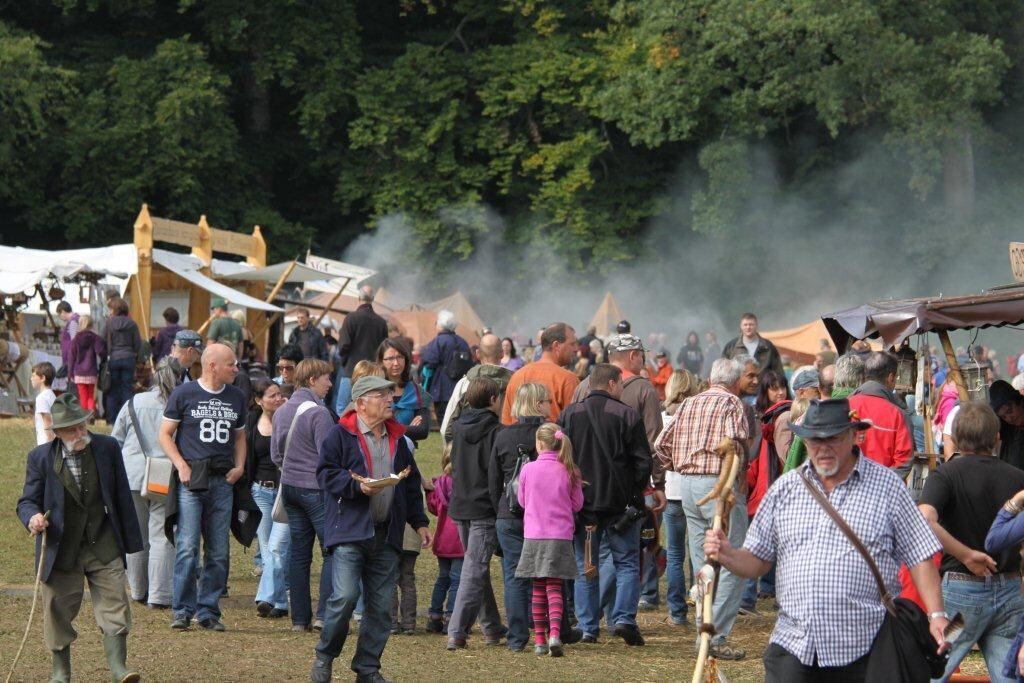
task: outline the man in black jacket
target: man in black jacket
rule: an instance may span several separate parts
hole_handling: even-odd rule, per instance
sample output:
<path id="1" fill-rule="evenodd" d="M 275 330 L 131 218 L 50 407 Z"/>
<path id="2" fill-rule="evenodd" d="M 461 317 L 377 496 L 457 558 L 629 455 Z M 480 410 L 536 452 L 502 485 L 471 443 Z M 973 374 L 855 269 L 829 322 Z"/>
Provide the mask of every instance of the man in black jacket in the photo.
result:
<path id="1" fill-rule="evenodd" d="M 749 312 L 742 315 L 740 327 L 741 334 L 727 343 L 722 351 L 722 358 L 734 358 L 741 355 L 747 355 L 756 360 L 761 369 L 772 369 L 780 376 L 785 376 L 780 354 L 772 342 L 760 336 L 758 332 L 758 320 L 754 314 Z"/>
<path id="2" fill-rule="evenodd" d="M 37 544 L 37 565 L 42 553 L 43 636 L 52 657 L 51 681 L 71 681 L 71 644 L 78 635 L 72 625 L 80 609 L 84 583 L 88 582 L 95 618 L 103 636 L 104 647 L 114 682 L 139 681 L 139 675 L 126 669 L 127 637 L 132 622 L 125 586 L 125 555 L 143 550 L 141 534 L 119 444 L 109 436 L 88 433 L 88 423 L 92 413 L 82 409 L 77 398 L 66 393 L 57 399 L 51 410 L 54 440 L 33 449 L 28 456 L 23 493 L 17 504 L 17 515 L 33 536 L 46 532 L 45 545 Z"/>
<path id="3" fill-rule="evenodd" d="M 452 492 L 448 512 L 450 518 L 456 522 L 465 552 L 458 593 L 449 624 L 447 650 L 465 649 L 469 629 L 479 612 L 481 625 L 487 645 L 499 645 L 504 631 L 490 579 L 490 562 L 497 545 L 495 524 L 496 516 L 488 485 L 488 470 L 493 443 L 500 424 L 498 417 L 500 389 L 494 379 L 480 377 L 471 381 L 465 395 L 469 407 L 460 416 L 454 427 L 451 457 L 452 471 Z"/>
<path id="4" fill-rule="evenodd" d="M 356 310 L 346 316 L 342 325 L 338 347 L 339 359 L 344 368 L 345 377 L 349 377 L 356 364 L 362 360 L 374 360 L 380 343 L 388 337 L 387 321 L 373 310 L 374 290 L 369 286 L 362 286 L 359 292 L 359 300 L 360 304 Z"/>
<path id="5" fill-rule="evenodd" d="M 588 486 L 584 487 L 584 505 L 580 513 L 575 539 L 576 560 L 580 574 L 584 573 L 586 532 L 592 531 L 592 564 L 598 565 L 597 552 L 605 535 L 611 548 L 618 589 L 612 617 L 615 635 L 623 638 L 628 645 L 643 645 L 644 641 L 635 622 L 640 588 L 640 528 L 644 510 L 643 491 L 647 487 L 652 469 L 651 451 L 641 417 L 636 411 L 618 400 L 622 390 L 621 368 L 607 364 L 596 364 L 590 374 L 591 392 L 583 401 L 571 405 L 560 415 L 559 422 L 573 445 L 574 457 Z M 575 584 L 575 599 L 577 618 L 584 633 L 583 642 L 596 643 L 599 631 L 599 585 L 597 581 L 578 580 Z"/>

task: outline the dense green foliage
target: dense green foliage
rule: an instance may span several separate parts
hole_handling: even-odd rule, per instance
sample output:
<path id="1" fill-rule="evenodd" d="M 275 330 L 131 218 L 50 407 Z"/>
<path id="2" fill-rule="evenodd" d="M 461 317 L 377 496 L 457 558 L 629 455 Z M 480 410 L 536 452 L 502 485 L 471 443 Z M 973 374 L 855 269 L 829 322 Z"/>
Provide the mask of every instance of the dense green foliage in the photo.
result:
<path id="1" fill-rule="evenodd" d="M 246 230 L 263 224 L 276 256 L 295 254 L 310 243 L 337 249 L 384 215 L 402 213 L 413 223 L 415 239 L 405 250 L 434 265 L 471 255 L 482 235 L 500 229 L 507 243 L 541 245 L 577 269 L 634 257 L 649 226 L 668 217 L 676 231 L 696 231 L 720 240 L 748 237 L 779 219 L 760 210 L 768 199 L 798 192 L 816 198 L 806 229 L 841 204 L 855 216 L 888 203 L 912 207 L 890 226 L 898 239 L 913 239 L 929 223 L 964 225 L 994 219 L 976 206 L 1016 182 L 1014 111 L 1019 99 L 1019 6 L 1006 0 L 852 0 L 829 4 L 811 0 L 401 0 L 254 0 L 43 0 L 0 3 L 0 215 L 3 241 L 53 246 L 123 242 L 142 200 L 157 214 L 191 220 L 204 212 L 213 225 Z M 887 171 L 865 200 L 843 195 L 839 172 L 868 149 Z M 978 156 L 998 160 L 999 173 L 974 173 Z"/>

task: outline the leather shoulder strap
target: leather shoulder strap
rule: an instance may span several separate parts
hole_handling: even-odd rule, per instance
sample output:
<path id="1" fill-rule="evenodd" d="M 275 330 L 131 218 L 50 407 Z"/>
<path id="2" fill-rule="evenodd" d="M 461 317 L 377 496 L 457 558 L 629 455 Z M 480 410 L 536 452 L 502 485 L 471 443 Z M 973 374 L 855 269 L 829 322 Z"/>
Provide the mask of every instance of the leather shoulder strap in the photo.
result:
<path id="1" fill-rule="evenodd" d="M 879 569 L 861 540 L 820 490 L 807 478 L 806 471 L 801 471 L 800 476 L 804 484 L 816 501 L 835 523 L 865 560 L 877 584 L 882 600 L 888 611 L 893 612 L 895 608 L 892 597 L 888 591 Z"/>

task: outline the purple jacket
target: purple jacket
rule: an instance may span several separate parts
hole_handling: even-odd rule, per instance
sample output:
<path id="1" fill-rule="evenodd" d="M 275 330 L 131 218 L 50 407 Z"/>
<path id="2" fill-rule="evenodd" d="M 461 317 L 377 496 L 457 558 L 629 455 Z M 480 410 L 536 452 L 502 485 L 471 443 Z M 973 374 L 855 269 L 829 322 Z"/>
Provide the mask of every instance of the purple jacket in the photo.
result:
<path id="1" fill-rule="evenodd" d="M 320 446 L 334 425 L 333 419 L 320 398 L 309 388 L 299 388 L 285 404 L 275 412 L 272 421 L 271 452 L 272 461 L 281 468 L 281 483 L 301 488 L 318 489 L 317 470 Z M 295 419 L 298 407 L 309 400 L 317 404 Z M 294 433 L 286 458 L 284 452 L 288 433 L 294 417 Z"/>
<path id="2" fill-rule="evenodd" d="M 76 313 L 72 313 L 70 318 L 65 325 L 61 332 L 60 338 L 62 362 L 66 365 L 69 365 L 69 360 L 72 340 L 77 333 L 79 328 L 79 320 L 80 316 Z"/>
<path id="3" fill-rule="evenodd" d="M 107 351 L 105 341 L 91 330 L 82 330 L 77 333 L 71 342 L 68 357 L 69 377 L 98 377 L 98 361 L 106 356 Z"/>
<path id="4" fill-rule="evenodd" d="M 156 336 L 152 348 L 152 352 L 154 364 L 159 362 L 162 358 L 170 354 L 176 333 L 184 328 L 177 324 L 169 324 L 160 330 Z"/>
<path id="5" fill-rule="evenodd" d="M 582 484 L 571 484 L 569 473 L 559 460 L 556 451 L 543 451 L 538 454 L 537 459 L 523 466 L 519 481 L 518 499 L 524 510 L 524 538 L 536 540 L 572 540 L 575 528 L 574 514 L 583 508 Z"/>

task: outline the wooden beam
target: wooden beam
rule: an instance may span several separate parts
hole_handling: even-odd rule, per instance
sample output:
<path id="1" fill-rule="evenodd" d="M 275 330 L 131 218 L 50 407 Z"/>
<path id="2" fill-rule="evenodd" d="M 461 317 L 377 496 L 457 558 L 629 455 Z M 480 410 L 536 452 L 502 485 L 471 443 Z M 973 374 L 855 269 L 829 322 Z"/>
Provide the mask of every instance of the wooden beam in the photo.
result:
<path id="1" fill-rule="evenodd" d="M 340 296 L 345 288 L 351 281 L 352 277 L 347 277 L 344 283 L 339 287 L 337 291 L 316 320 L 313 327 L 318 327 L 323 319 L 336 301 Z"/>
<path id="2" fill-rule="evenodd" d="M 960 401 L 965 402 L 969 401 L 969 394 L 956 357 L 955 352 L 950 340 L 948 331 L 943 330 L 937 332 L 946 358 L 949 369 L 949 373 L 957 387 Z"/>
<path id="3" fill-rule="evenodd" d="M 146 309 L 147 307 L 144 303 L 140 305 L 139 315 L 140 319 L 137 321 L 141 328 L 142 332 L 142 337 L 144 341 L 148 341 L 150 334 L 150 320 Z M 140 302 L 146 301 L 144 300 L 139 276 L 135 274 L 131 279 L 134 285 L 134 291 Z"/>
<path id="4" fill-rule="evenodd" d="M 254 337 L 260 336 L 269 330 L 276 321 L 281 318 L 282 314 L 281 312 L 275 312 L 274 315 L 266 320 L 257 332 L 254 333 Z"/>
<path id="5" fill-rule="evenodd" d="M 289 277 L 298 263 L 294 259 L 292 261 L 276 282 L 272 290 L 266 299 L 266 303 L 271 303 L 286 282 L 288 277 Z"/>

